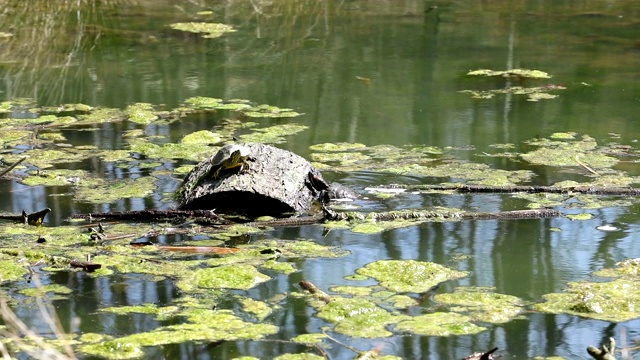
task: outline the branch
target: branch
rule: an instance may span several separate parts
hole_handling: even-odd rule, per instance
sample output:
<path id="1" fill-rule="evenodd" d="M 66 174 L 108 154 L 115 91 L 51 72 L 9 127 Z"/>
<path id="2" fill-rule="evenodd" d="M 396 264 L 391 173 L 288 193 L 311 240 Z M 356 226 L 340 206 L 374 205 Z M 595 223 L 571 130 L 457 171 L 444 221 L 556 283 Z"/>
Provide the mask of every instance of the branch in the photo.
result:
<path id="1" fill-rule="evenodd" d="M 520 192 L 529 193 L 549 193 L 572 194 L 577 193 L 599 195 L 623 195 L 636 196 L 640 195 L 640 188 L 616 187 L 605 187 L 581 185 L 567 187 L 545 186 L 502 186 L 480 185 L 471 185 L 459 183 L 461 184 L 450 184 L 428 185 L 421 184 L 415 185 L 396 184 L 385 186 L 374 187 L 370 190 L 383 189 L 399 189 L 429 191 L 455 191 L 461 193 L 516 193 Z"/>

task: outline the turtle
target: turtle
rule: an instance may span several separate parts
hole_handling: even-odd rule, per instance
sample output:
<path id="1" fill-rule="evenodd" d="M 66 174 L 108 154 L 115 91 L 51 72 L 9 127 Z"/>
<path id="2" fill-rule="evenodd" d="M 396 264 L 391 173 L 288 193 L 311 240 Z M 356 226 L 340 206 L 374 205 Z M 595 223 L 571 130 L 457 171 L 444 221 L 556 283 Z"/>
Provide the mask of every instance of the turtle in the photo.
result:
<path id="1" fill-rule="evenodd" d="M 229 144 L 224 146 L 216 153 L 211 161 L 212 168 L 211 169 L 212 179 L 218 179 L 223 171 L 240 167 L 239 172 L 241 172 L 249 168 L 247 161 L 252 151 L 246 146 L 238 144 Z"/>
<path id="2" fill-rule="evenodd" d="M 307 184 L 314 195 L 323 202 L 327 203 L 331 200 L 337 200 L 354 199 L 358 198 L 358 194 L 347 186 L 335 182 L 330 184 L 325 181 L 317 170 L 314 169 L 307 174 Z"/>

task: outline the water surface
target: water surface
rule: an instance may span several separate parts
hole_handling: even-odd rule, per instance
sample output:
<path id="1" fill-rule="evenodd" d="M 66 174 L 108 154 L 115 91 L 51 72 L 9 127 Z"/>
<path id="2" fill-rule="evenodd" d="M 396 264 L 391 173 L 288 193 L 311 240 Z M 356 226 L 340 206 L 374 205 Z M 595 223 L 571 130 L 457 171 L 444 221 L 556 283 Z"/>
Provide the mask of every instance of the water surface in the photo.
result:
<path id="1" fill-rule="evenodd" d="M 32 11 L 22 2 L 9 2 L 8 11 L 0 16 L 0 31 L 10 28 L 14 36 L 0 41 L 5 50 L 0 57 L 0 96 L 5 99 L 27 97 L 47 106 L 79 102 L 95 106 L 122 108 L 137 101 L 175 107 L 191 96 L 246 99 L 296 110 L 306 115 L 293 119 L 259 120 L 262 125 L 296 122 L 310 127 L 279 146 L 308 157 L 311 145 L 328 142 L 358 142 L 369 145 L 461 147 L 456 155 L 506 169 L 527 168 L 537 172 L 533 183 L 547 185 L 566 179 L 586 179 L 580 171 L 567 172 L 497 159 L 480 159 L 474 155 L 491 150 L 491 144 L 512 143 L 521 148 L 524 140 L 561 131 L 574 131 L 594 137 L 601 143 L 615 141 L 637 147 L 640 131 L 637 115 L 640 107 L 640 48 L 639 35 L 640 10 L 634 1 L 595 2 L 589 1 L 351 1 L 294 1 L 252 2 L 206 1 L 178 4 L 168 1 L 113 1 L 76 5 L 45 5 Z M 272 236 L 287 239 L 306 238 L 351 250 L 351 256 L 335 259 L 315 259 L 298 262 L 301 271 L 289 276 L 280 275 L 248 293 L 258 299 L 297 290 L 296 282 L 306 278 L 323 289 L 348 282 L 342 278 L 365 264 L 381 259 L 412 259 L 435 262 L 471 272 L 471 276 L 443 286 L 437 291 L 450 291 L 458 285 L 488 286 L 531 302 L 539 302 L 542 295 L 563 290 L 568 282 L 587 279 L 592 272 L 627 258 L 640 257 L 636 236 L 638 219 L 635 207 L 598 209 L 590 221 L 572 221 L 566 218 L 535 220 L 432 223 L 367 236 L 336 229 L 324 235 L 321 227 L 275 229 Z M 337 339 L 363 350 L 383 344 L 384 352 L 409 359 L 456 359 L 497 346 L 504 356 L 522 359 L 543 356 L 586 357 L 585 347 L 626 331 L 629 339 L 638 339 L 638 321 L 616 324 L 571 316 L 531 313 L 473 336 L 452 337 L 395 336 L 387 339 L 359 340 L 335 335 Z M 83 273 L 55 273 L 46 281 L 65 284 L 74 290 L 71 300 L 54 301 L 54 306 L 67 332 L 101 332 L 117 335 L 148 331 L 160 325 L 152 316 L 140 315 L 134 318 L 95 312 L 102 307 L 148 303 L 171 305 L 180 295 L 169 280 L 155 281 L 129 274 L 98 280 Z M 95 206 L 74 201 L 72 188 L 29 187 L 5 179 L 0 182 L 0 210 L 14 212 L 52 207 L 47 226 L 59 225 L 74 212 L 117 211 L 172 207 L 163 194 L 174 190 L 178 181 L 166 181 L 154 196 Z M 487 90 L 504 86 L 504 79 L 481 79 L 464 76 L 469 70 L 487 68 L 498 70 L 521 67 L 541 70 L 554 75 L 548 83 L 566 87 L 556 99 L 531 102 L 522 96 L 500 95 L 488 100 L 476 100 L 459 90 Z M 306 351 L 304 346 L 265 341 L 229 342 L 216 347 L 193 343 L 148 350 L 149 358 L 231 358 L 244 355 L 271 358 L 284 353 Z M 523 203 L 506 195 L 405 195 L 384 203 L 370 202 L 367 209 L 424 208 L 436 205 L 483 211 L 513 210 Z M 306 332 L 316 332 L 325 325 L 301 299 L 287 299 L 268 320 L 282 329 L 275 338 L 286 340 Z M 98 131 L 69 131 L 66 138 L 74 145 L 92 144 L 109 150 L 127 147 L 120 134 L 134 124 L 103 124 Z M 187 117 L 171 125 L 147 128 L 146 133 L 164 135 L 173 142 L 194 131 L 212 128 L 230 114 L 223 112 L 213 115 Z M 372 172 L 328 173 L 324 176 L 362 190 L 367 186 L 397 182 L 428 183 L 436 180 L 417 177 L 405 178 Z M 214 21 L 232 25 L 238 30 L 213 40 L 169 29 L 168 24 L 186 21 Z M 108 178 L 138 177 L 145 169 L 119 169 L 99 160 L 74 164 Z M 48 332 L 31 306 L 19 306 L 14 310 L 34 329 Z M 349 359 L 355 353 L 336 344 L 326 351 L 332 359 Z M 594 229 L 610 222 L 622 230 L 608 234 Z M 623 164 L 631 175 L 640 173 L 635 164 Z M 212 15 L 196 14 L 211 9 Z"/>

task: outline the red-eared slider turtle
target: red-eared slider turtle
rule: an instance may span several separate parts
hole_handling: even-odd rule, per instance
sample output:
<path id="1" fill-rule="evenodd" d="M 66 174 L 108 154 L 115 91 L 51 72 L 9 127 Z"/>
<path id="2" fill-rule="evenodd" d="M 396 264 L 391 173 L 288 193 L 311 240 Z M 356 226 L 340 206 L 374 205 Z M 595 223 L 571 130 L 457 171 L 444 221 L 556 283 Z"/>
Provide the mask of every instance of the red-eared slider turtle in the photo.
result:
<path id="1" fill-rule="evenodd" d="M 238 144 L 229 144 L 222 147 L 215 155 L 211 161 L 212 168 L 211 169 L 212 179 L 218 179 L 223 171 L 225 171 L 239 167 L 238 173 L 249 168 L 247 161 L 252 151 L 248 147 Z"/>

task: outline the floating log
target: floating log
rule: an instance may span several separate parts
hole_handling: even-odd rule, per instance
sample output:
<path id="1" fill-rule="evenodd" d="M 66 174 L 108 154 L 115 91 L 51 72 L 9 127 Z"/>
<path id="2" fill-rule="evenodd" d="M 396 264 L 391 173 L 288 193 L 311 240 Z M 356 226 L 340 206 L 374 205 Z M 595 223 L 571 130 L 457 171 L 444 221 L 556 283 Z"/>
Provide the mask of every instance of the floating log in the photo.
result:
<path id="1" fill-rule="evenodd" d="M 201 209 L 212 209 L 221 214 L 236 214 L 254 217 L 265 215 L 280 217 L 290 214 L 309 213 L 314 202 L 319 199 L 328 186 L 324 181 L 321 174 L 305 159 L 289 151 L 262 144 L 237 144 L 249 150 L 247 166 L 240 166 L 220 172 L 215 160 L 216 154 L 198 164 L 187 176 L 177 192 L 178 208 L 182 210 Z"/>
<path id="2" fill-rule="evenodd" d="M 23 209 L 22 214 L 18 215 L 12 214 L 0 214 L 0 219 L 8 220 L 18 222 L 20 222 L 31 225 L 41 225 L 44 220 L 46 216 L 51 210 L 49 207 L 34 213 L 27 214 Z"/>
<path id="3" fill-rule="evenodd" d="M 411 185 L 397 184 L 373 187 L 372 190 L 379 189 L 400 189 L 424 191 L 453 191 L 461 193 L 540 193 L 579 194 L 626 196 L 640 196 L 640 188 L 620 187 L 612 187 L 590 186 L 581 185 L 565 187 L 549 186 L 538 186 L 540 185 L 526 186 L 522 185 L 514 186 L 471 185 L 461 183 L 459 184 L 437 184 L 433 185 L 425 184 L 413 184 Z"/>

